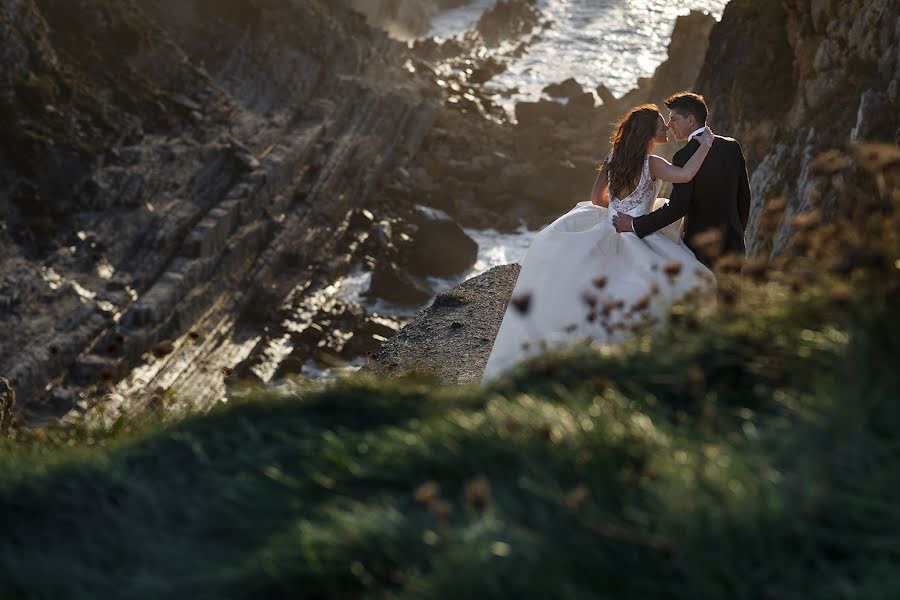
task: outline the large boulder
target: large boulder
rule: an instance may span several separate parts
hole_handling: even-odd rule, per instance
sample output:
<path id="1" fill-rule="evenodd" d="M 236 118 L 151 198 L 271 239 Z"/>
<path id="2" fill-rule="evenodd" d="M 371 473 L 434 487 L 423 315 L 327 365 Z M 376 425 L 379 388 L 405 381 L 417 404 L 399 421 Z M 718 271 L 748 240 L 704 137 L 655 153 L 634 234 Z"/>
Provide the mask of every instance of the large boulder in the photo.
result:
<path id="1" fill-rule="evenodd" d="M 367 241 L 367 251 L 373 257 L 372 274 L 368 295 L 400 304 L 414 305 L 422 303 L 433 295 L 432 286 L 427 282 L 427 277 L 449 277 L 460 274 L 473 266 L 477 257 L 478 246 L 455 221 L 442 211 L 416 204 L 405 216 L 393 220 L 390 224 L 383 222 L 374 224 L 372 232 Z"/>
<path id="2" fill-rule="evenodd" d="M 477 258 L 478 244 L 468 236 L 459 225 L 444 212 L 419 205 L 413 213 L 408 217 L 413 229 L 408 241 L 400 247 L 406 266 L 412 275 L 446 277 L 460 274 L 473 266 Z"/>
<path id="3" fill-rule="evenodd" d="M 589 92 L 585 92 L 581 85 L 572 77 L 562 82 L 548 85 L 542 91 L 552 97 L 563 98 L 567 100 L 567 105 L 576 107 L 589 109 L 594 107 L 594 96 Z"/>
<path id="4" fill-rule="evenodd" d="M 495 47 L 507 40 L 521 37 L 529 32 L 538 25 L 541 16 L 536 6 L 536 0 L 500 0 L 492 7 L 485 11 L 475 26 L 476 30 L 488 46 Z"/>
<path id="5" fill-rule="evenodd" d="M 431 297 L 432 291 L 425 281 L 420 278 L 413 276 L 395 263 L 384 261 L 376 264 L 373 270 L 368 295 L 399 304 L 412 305 L 421 304 Z"/>
<path id="6" fill-rule="evenodd" d="M 540 99 L 536 102 L 523 101 L 517 103 L 515 107 L 515 114 L 518 124 L 523 127 L 528 127 L 541 121 L 541 119 L 547 118 L 553 121 L 561 121 L 567 118 L 569 111 L 566 106 L 558 102 L 542 99 Z"/>

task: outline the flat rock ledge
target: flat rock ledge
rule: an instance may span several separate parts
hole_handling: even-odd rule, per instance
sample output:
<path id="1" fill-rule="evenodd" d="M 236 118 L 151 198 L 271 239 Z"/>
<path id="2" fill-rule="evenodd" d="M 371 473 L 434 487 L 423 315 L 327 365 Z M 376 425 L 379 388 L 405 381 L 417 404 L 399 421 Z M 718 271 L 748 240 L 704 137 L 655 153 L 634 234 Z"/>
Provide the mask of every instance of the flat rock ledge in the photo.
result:
<path id="1" fill-rule="evenodd" d="M 378 354 L 370 359 L 360 370 L 384 376 L 392 376 L 413 371 L 431 373 L 441 382 L 449 384 L 479 383 L 520 270 L 519 264 L 508 264 L 495 267 L 484 273 L 438 295 L 430 306 L 419 313 L 395 335 L 383 344 Z"/>

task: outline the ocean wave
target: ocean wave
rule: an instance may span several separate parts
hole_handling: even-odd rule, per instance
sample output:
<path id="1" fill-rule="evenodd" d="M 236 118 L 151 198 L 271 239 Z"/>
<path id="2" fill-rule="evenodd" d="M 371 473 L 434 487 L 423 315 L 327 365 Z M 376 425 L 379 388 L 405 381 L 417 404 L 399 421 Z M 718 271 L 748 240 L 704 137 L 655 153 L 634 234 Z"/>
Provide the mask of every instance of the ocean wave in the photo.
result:
<path id="1" fill-rule="evenodd" d="M 406 40 L 422 36 L 429 31 L 432 19 L 441 11 L 468 4 L 472 0 L 352 0 L 351 5 L 354 9 L 366 16 L 370 25 L 383 28 L 395 39 Z"/>

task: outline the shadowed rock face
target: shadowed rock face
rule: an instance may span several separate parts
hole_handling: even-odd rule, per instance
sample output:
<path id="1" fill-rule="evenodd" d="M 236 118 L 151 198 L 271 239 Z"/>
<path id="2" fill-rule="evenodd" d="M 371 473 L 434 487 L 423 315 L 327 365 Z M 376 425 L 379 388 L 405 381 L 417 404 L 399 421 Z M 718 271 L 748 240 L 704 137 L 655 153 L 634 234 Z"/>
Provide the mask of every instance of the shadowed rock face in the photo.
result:
<path id="1" fill-rule="evenodd" d="M 186 124 L 190 111 L 186 105 L 204 102 L 211 116 L 221 109 L 221 102 L 200 71 L 184 59 L 184 54 L 163 39 L 160 31 L 132 2 L 108 3 L 77 3 L 48 0 L 11 0 L 0 7 L 0 27 L 3 31 L 3 86 L 0 96 L 0 148 L 0 169 L 5 175 L 3 188 L 8 189 L 7 220 L 19 241 L 30 241 L 40 246 L 55 234 L 68 215 L 85 207 L 79 194 L 90 185 L 91 172 L 110 158 L 109 154 L 127 140 L 147 134 L 166 134 Z"/>
<path id="2" fill-rule="evenodd" d="M 900 121 L 898 117 L 900 74 L 898 38 L 900 30 L 900 4 L 878 0 L 799 0 L 767 1 L 735 0 L 726 7 L 721 21 L 713 30 L 708 51 L 696 88 L 706 96 L 717 131 L 736 137 L 743 145 L 751 175 L 753 202 L 747 234 L 749 254 L 776 254 L 789 247 L 793 215 L 814 207 L 827 212 L 840 204 L 840 198 L 828 191 L 821 174 L 811 173 L 807 166 L 810 159 L 829 149 L 847 150 L 848 143 L 860 141 L 900 142 Z M 779 196 L 790 198 L 783 219 L 775 231 L 762 231 L 759 218 L 766 203 Z"/>
<path id="3" fill-rule="evenodd" d="M 357 320 L 365 330 L 366 316 L 339 309 L 328 284 L 350 268 L 364 247 L 348 223 L 348 211 L 366 201 L 383 219 L 387 202 L 372 197 L 384 175 L 415 153 L 438 108 L 423 93 L 422 82 L 402 68 L 406 50 L 342 2 L 121 0 L 116 1 L 11 0 L 0 5 L 0 27 L 3 33 L 0 102 L 0 327 L 5 335 L 0 351 L 0 371 L 18 393 L 20 408 L 66 412 L 95 389 L 138 395 L 158 388 L 196 399 L 197 409 L 222 396 L 222 368 L 267 379 L 278 366 L 271 349 L 282 341 L 313 326 L 337 351 L 348 346 L 346 332 L 331 331 Z"/>

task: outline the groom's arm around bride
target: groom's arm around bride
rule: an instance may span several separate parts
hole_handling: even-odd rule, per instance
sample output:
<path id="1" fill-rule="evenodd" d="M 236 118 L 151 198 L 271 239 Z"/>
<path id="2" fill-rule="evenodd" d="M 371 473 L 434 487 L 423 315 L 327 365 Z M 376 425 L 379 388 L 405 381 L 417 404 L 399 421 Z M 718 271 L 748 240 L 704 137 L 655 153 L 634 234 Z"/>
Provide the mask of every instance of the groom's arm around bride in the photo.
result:
<path id="1" fill-rule="evenodd" d="M 724 252 L 745 255 L 744 232 L 748 221 L 750 204 L 750 189 L 745 160 L 739 143 L 731 138 L 716 135 L 707 155 L 693 179 L 684 183 L 674 183 L 669 203 L 650 213 L 632 218 L 627 215 L 617 215 L 613 222 L 619 232 L 633 231 L 638 237 L 643 238 L 684 217 L 683 237 L 686 244 L 700 261 L 709 266 Z M 672 96 L 665 102 L 670 111 L 669 127 L 675 134 L 676 139 L 689 139 L 688 143 L 673 156 L 673 165 L 683 167 L 701 146 L 694 136 L 706 128 L 708 110 L 702 95 L 683 91 Z M 697 235 L 711 232 L 716 234 L 704 236 L 706 244 L 696 244 Z M 719 240 L 714 245 L 708 242 L 713 239 Z"/>
<path id="2" fill-rule="evenodd" d="M 684 217 L 684 242 L 705 265 L 711 267 L 718 257 L 725 253 L 745 254 L 744 232 L 749 218 L 751 195 L 745 160 L 739 143 L 732 138 L 716 136 L 708 155 L 694 179 L 686 183 L 674 184 L 669 203 L 650 213 L 634 218 L 632 224 L 634 233 L 643 238 Z M 673 156 L 673 164 L 681 166 L 695 153 L 700 144 L 693 140 Z M 697 235 L 712 231 L 718 232 L 711 238 L 707 235 L 703 244 L 696 244 Z M 711 244 L 710 239 L 719 241 Z"/>
<path id="3" fill-rule="evenodd" d="M 751 200 L 750 189 L 745 160 L 739 143 L 731 138 L 717 136 L 706 160 L 693 180 L 686 183 L 674 184 L 669 203 L 651 213 L 635 218 L 632 223 L 634 232 L 642 238 L 685 216 L 684 239 L 686 244 L 705 265 L 712 266 L 718 256 L 725 253 L 745 254 L 744 233 L 748 220 Z M 699 147 L 696 141 L 691 141 L 673 157 L 673 163 L 681 167 Z M 719 247 L 705 245 L 701 246 L 694 243 L 696 236 L 711 230 L 718 232 Z"/>
<path id="4" fill-rule="evenodd" d="M 695 178 L 685 183 L 674 183 L 671 191 L 669 202 L 652 212 L 641 216 L 635 217 L 632 222 L 633 232 L 642 238 L 661 229 L 687 215 L 693 199 Z M 699 143 L 693 140 L 673 155 L 673 164 L 681 168 L 699 147 Z"/>

